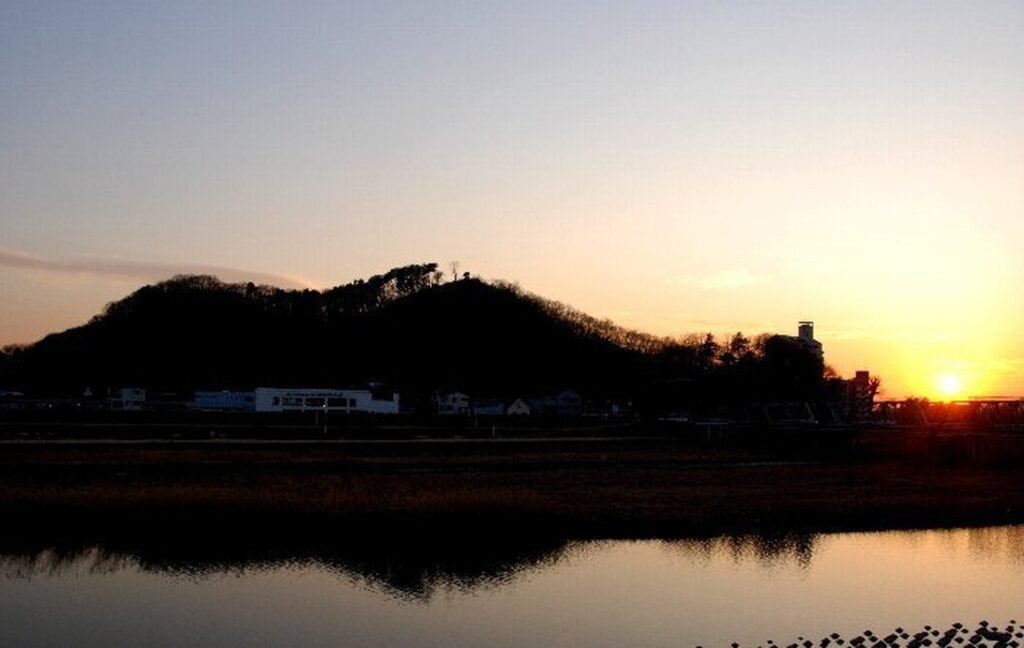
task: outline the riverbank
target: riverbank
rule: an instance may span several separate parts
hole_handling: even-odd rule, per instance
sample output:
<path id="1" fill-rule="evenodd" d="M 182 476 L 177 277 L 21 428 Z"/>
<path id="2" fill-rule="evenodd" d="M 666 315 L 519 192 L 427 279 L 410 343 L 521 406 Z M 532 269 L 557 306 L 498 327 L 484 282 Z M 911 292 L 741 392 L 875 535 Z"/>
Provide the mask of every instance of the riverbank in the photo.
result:
<path id="1" fill-rule="evenodd" d="M 160 528 L 165 533 L 223 526 L 253 534 L 295 529 L 399 529 L 421 533 L 475 533 L 483 527 L 527 536 L 537 532 L 567 538 L 642 538 L 710 534 L 913 528 L 1018 523 L 1024 521 L 1024 473 L 1019 464 L 978 464 L 961 455 L 888 453 L 847 447 L 821 449 L 708 447 L 668 440 L 553 440 L 511 443 L 451 442 L 269 444 L 224 442 L 164 443 L 19 443 L 0 446 L 0 514 L 15 527 L 90 530 L 126 525 Z"/>

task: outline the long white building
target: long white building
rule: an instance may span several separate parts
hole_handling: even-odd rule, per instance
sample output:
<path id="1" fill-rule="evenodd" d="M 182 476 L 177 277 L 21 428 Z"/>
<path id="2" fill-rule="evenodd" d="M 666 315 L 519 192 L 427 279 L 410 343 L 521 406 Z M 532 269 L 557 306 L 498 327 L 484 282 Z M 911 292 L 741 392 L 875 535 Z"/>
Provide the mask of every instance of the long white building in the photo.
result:
<path id="1" fill-rule="evenodd" d="M 390 399 L 376 399 L 370 390 L 354 390 L 307 388 L 256 388 L 255 393 L 255 412 L 309 412 L 320 411 L 346 413 L 356 412 L 384 414 L 397 414 L 399 410 L 399 396 L 396 392 Z"/>

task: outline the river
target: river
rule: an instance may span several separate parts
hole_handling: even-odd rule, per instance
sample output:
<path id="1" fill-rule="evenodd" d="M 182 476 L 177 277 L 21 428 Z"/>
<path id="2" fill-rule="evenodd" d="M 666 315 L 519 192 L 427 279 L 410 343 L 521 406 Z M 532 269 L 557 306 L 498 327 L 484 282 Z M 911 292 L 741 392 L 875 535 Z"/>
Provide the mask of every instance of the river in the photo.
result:
<path id="1" fill-rule="evenodd" d="M 31 547 L 0 554 L 0 645 L 7 646 L 432 646 L 451 648 L 474 646 L 710 646 L 788 644 L 804 637 L 816 640 L 836 631 L 849 638 L 870 629 L 881 636 L 897 628 L 948 627 L 955 622 L 1004 624 L 1024 617 L 1024 525 L 993 528 L 812 534 L 766 538 L 750 536 L 676 540 L 501 542 L 499 547 L 465 538 L 458 547 L 422 548 L 413 540 L 387 542 L 356 542 L 333 547 L 239 556 L 217 552 L 94 547 L 61 548 Z"/>

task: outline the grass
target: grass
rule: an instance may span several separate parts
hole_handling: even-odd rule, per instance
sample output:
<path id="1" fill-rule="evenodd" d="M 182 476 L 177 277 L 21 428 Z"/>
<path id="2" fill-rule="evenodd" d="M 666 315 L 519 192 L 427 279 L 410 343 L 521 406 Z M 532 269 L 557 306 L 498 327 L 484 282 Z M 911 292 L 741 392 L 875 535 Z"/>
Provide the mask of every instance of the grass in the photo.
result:
<path id="1" fill-rule="evenodd" d="M 0 443 L 0 573 L 33 573 L 67 564 L 96 551 L 114 561 L 130 555 L 144 568 L 193 576 L 273 563 L 313 560 L 373 582 L 402 598 L 427 599 L 438 582 L 457 582 L 468 587 L 557 559 L 576 540 L 731 536 L 726 543 L 752 543 L 759 554 L 786 551 L 810 555 L 815 532 L 1002 524 L 1024 522 L 1024 471 L 1019 463 L 967 461 L 962 453 L 906 453 L 907 444 L 887 444 L 809 450 L 801 447 L 709 447 L 675 441 L 479 444 L 242 444 L 229 442 L 105 444 Z"/>
<path id="2" fill-rule="evenodd" d="M 836 454 L 698 447 L 677 442 L 598 444 L 477 444 L 368 446 L 358 445 L 269 446 L 231 444 L 147 444 L 114 446 L 31 444 L 0 447 L 0 515 L 20 525 L 51 527 L 121 525 L 128 521 L 185 528 L 191 525 L 243 524 L 258 528 L 278 524 L 445 527 L 470 530 L 485 524 L 522 533 L 542 531 L 570 538 L 670 537 L 694 534 L 976 525 L 1024 521 L 1024 471 L 1015 465 L 979 465 L 933 457 L 887 452 L 881 455 L 847 449 Z"/>

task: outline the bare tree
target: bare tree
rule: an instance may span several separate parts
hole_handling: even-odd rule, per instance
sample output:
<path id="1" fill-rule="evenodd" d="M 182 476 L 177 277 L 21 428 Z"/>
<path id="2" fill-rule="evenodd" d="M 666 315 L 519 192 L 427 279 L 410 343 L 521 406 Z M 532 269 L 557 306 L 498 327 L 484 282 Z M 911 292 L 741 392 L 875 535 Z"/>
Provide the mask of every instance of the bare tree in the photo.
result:
<path id="1" fill-rule="evenodd" d="M 880 377 L 876 376 L 870 376 L 868 384 L 868 392 L 871 398 L 873 399 L 882 392 L 881 385 L 882 383 Z"/>

